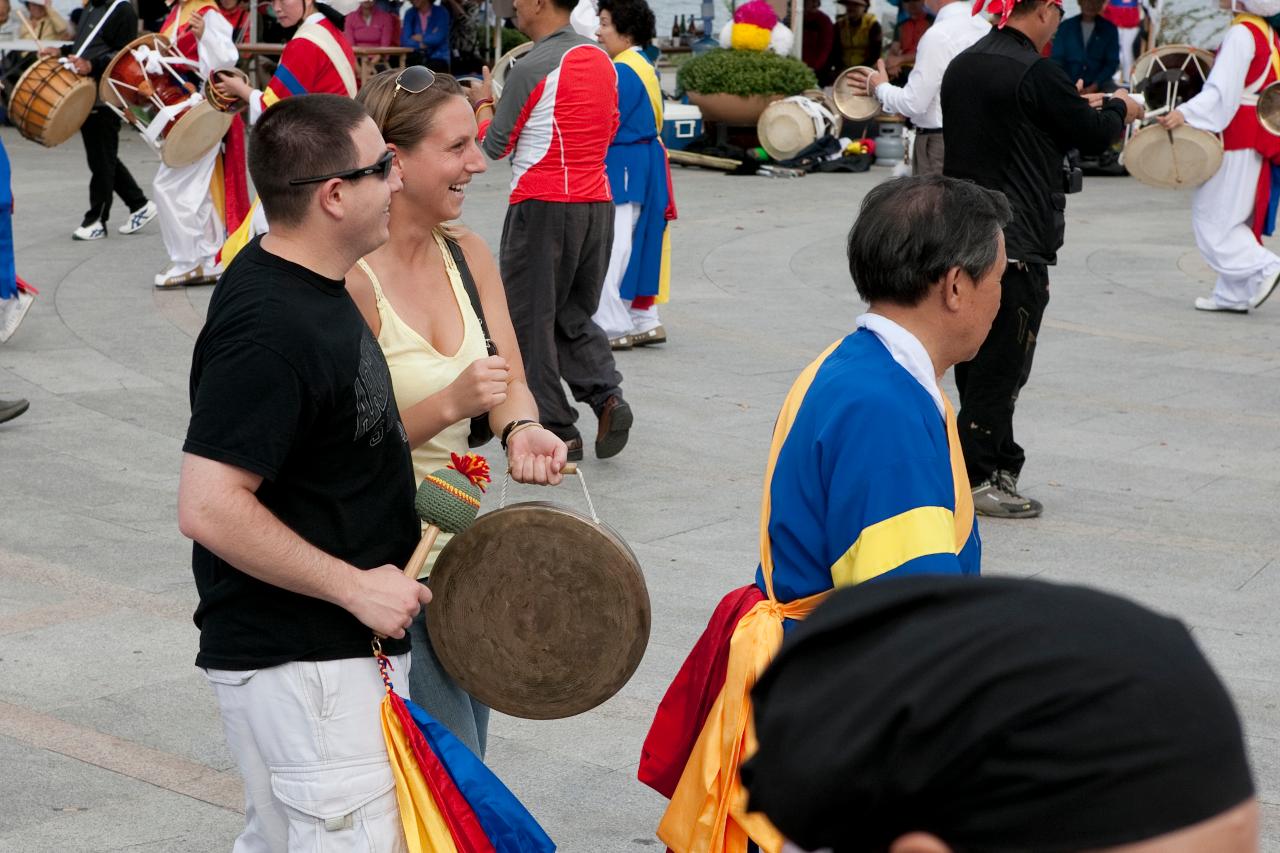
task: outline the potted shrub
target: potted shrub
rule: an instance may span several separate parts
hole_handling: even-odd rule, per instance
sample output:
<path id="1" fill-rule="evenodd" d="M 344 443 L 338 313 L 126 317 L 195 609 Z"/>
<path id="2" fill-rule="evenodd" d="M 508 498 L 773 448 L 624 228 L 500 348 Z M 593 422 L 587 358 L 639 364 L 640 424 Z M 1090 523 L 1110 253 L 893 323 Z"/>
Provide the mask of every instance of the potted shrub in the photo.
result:
<path id="1" fill-rule="evenodd" d="M 746 126 L 755 124 L 760 114 L 770 102 L 817 87 L 815 73 L 800 60 L 766 51 L 762 52 L 721 48 L 712 50 L 691 59 L 680 68 L 677 78 L 679 86 L 702 112 L 704 120 Z"/>

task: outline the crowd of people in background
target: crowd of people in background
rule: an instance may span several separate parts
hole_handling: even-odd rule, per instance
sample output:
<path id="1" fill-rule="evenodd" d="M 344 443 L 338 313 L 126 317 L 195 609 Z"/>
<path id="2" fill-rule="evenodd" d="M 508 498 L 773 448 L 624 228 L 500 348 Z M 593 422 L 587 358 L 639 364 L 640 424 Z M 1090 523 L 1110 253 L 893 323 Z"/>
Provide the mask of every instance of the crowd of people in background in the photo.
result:
<path id="1" fill-rule="evenodd" d="M 804 33 L 802 61 L 814 70 L 821 85 L 830 85 L 841 71 L 857 66 L 874 67 L 883 56 L 891 84 L 904 87 L 916 62 L 916 51 L 925 32 L 935 23 L 936 15 L 924 0 L 890 0 L 899 11 L 893 24 L 886 27 L 870 10 L 870 0 L 835 0 L 840 10 L 834 21 L 821 7 L 821 0 L 805 0 L 803 23 Z M 1085 93 L 1110 92 L 1125 81 L 1136 57 L 1143 16 L 1139 0 L 1080 0 L 1080 13 L 1064 19 L 1046 54 L 1075 80 L 1082 80 Z"/>

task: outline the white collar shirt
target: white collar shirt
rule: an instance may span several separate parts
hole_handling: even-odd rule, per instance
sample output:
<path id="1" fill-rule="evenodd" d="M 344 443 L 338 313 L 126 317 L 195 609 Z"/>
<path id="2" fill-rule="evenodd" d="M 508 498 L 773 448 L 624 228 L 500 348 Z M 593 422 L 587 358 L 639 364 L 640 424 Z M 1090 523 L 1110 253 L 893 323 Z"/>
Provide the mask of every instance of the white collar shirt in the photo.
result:
<path id="1" fill-rule="evenodd" d="M 990 25 L 982 15 L 971 15 L 971 4 L 965 0 L 957 0 L 940 9 L 933 23 L 925 33 L 918 45 L 915 64 L 904 87 L 883 83 L 876 87 L 875 95 L 886 111 L 906 116 L 919 128 L 932 129 L 941 128 L 943 124 L 940 91 L 944 74 L 952 59 L 990 32 Z"/>
<path id="2" fill-rule="evenodd" d="M 901 325 L 882 315 L 868 312 L 861 315 L 856 319 L 856 328 L 867 330 L 876 336 L 889 352 L 894 361 L 900 365 L 928 392 L 945 422 L 945 407 L 934 370 L 934 365 L 926 349 L 919 339 Z"/>

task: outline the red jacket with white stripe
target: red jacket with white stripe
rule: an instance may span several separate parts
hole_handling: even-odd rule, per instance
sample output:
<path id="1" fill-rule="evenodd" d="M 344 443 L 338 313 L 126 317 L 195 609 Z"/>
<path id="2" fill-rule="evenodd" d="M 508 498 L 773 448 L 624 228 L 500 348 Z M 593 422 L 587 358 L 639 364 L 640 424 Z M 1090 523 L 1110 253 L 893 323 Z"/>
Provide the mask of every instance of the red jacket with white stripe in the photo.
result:
<path id="1" fill-rule="evenodd" d="M 530 199 L 557 202 L 612 202 L 605 166 L 605 155 L 619 124 L 616 68 L 604 50 L 567 26 L 538 41 L 511 69 L 492 121 L 481 127 L 482 149 L 492 159 L 512 156 L 513 176 L 510 204 Z"/>

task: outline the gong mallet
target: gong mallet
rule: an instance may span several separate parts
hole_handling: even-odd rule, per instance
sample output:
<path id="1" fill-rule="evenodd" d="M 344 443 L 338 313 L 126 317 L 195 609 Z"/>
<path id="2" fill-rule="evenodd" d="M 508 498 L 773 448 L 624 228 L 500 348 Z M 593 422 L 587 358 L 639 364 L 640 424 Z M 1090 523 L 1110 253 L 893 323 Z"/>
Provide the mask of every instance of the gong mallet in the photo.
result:
<path id="1" fill-rule="evenodd" d="M 416 579 L 424 567 L 434 543 L 441 532 L 460 533 L 469 527 L 477 517 L 486 483 L 490 481 L 489 467 L 486 458 L 469 452 L 464 457 L 453 453 L 451 464 L 428 475 L 419 486 L 415 498 L 415 509 L 420 519 L 427 527 L 423 537 L 404 568 L 404 575 Z"/>

